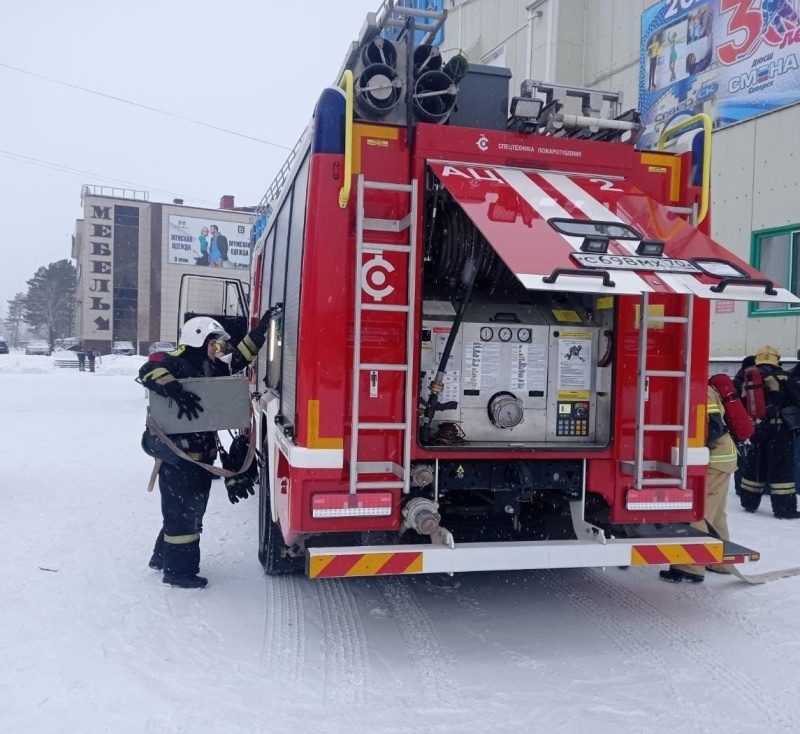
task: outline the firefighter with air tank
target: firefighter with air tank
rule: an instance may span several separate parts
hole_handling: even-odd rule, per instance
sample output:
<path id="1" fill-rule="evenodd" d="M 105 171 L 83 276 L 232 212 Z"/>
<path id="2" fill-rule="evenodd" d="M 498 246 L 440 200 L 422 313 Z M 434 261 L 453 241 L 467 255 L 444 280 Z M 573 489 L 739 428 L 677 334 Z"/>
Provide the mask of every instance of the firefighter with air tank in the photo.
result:
<path id="1" fill-rule="evenodd" d="M 763 404 L 763 410 L 755 409 L 750 411 L 764 413 L 757 416 L 756 430 L 751 449 L 745 458 L 742 473 L 740 501 L 745 511 L 753 513 L 758 509 L 765 487 L 769 488 L 773 513 L 777 519 L 799 519 L 795 482 L 794 437 L 797 428 L 797 414 L 800 409 L 800 397 L 794 379 L 780 366 L 780 354 L 774 347 L 766 346 L 756 351 L 755 366 L 745 370 L 742 387 L 746 406 Z"/>

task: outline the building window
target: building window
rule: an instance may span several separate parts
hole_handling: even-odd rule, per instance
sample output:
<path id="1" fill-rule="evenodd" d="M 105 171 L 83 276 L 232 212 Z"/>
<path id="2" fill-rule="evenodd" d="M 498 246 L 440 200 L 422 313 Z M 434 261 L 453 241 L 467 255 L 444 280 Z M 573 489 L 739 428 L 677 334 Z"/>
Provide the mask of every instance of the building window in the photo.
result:
<path id="1" fill-rule="evenodd" d="M 752 237 L 751 261 L 754 267 L 761 271 L 777 286 L 786 288 L 795 295 L 800 295 L 800 224 L 755 232 Z M 755 316 L 800 314 L 800 306 L 793 304 L 756 302 L 749 305 L 750 314 Z"/>

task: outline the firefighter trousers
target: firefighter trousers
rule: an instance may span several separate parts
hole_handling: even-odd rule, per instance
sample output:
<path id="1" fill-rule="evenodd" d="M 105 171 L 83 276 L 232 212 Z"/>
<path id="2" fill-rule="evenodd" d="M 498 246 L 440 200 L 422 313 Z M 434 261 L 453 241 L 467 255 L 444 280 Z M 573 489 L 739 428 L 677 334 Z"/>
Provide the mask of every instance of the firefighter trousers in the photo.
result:
<path id="1" fill-rule="evenodd" d="M 742 472 L 740 499 L 742 507 L 749 512 L 755 512 L 759 507 L 765 487 L 769 488 L 773 512 L 777 515 L 795 512 L 797 507 L 795 479 L 794 444 L 793 434 L 781 422 L 759 424 L 753 440 L 753 445 L 746 456 Z"/>
<path id="2" fill-rule="evenodd" d="M 200 466 L 181 459 L 177 465 L 163 463 L 159 471 L 159 485 L 163 523 L 154 547 L 154 557 L 162 561 L 165 576 L 178 577 L 193 577 L 199 572 L 200 556 L 200 534 L 211 488 L 212 475 Z"/>
<path id="3" fill-rule="evenodd" d="M 703 532 L 715 534 L 725 540 L 729 539 L 729 533 L 726 508 L 730 482 L 731 474 L 709 466 L 707 478 L 705 518 L 698 522 L 691 523 L 691 527 Z M 687 564 L 685 565 L 673 565 L 671 568 L 700 576 L 705 576 L 705 566 Z"/>

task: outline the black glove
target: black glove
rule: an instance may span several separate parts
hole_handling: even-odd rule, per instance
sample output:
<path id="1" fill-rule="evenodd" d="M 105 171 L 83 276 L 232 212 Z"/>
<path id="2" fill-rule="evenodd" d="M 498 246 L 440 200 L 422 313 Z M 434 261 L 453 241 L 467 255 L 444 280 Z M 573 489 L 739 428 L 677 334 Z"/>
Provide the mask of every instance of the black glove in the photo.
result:
<path id="1" fill-rule="evenodd" d="M 262 335 L 266 336 L 269 329 L 270 322 L 273 315 L 272 309 L 268 309 L 262 316 L 256 328 L 260 331 Z"/>
<path id="2" fill-rule="evenodd" d="M 226 478 L 225 483 L 229 499 L 232 504 L 238 503 L 240 499 L 247 499 L 248 496 L 252 496 L 255 492 L 252 479 L 245 474 Z"/>
<path id="3" fill-rule="evenodd" d="M 265 336 L 269 330 L 270 322 L 273 317 L 282 310 L 284 304 L 279 302 L 267 310 L 262 316 L 256 328 Z"/>
<path id="4" fill-rule="evenodd" d="M 178 418 L 180 419 L 185 415 L 190 421 L 199 417 L 200 412 L 204 412 L 204 408 L 200 405 L 201 399 L 198 395 L 187 390 L 183 389 L 173 397 L 178 406 Z"/>

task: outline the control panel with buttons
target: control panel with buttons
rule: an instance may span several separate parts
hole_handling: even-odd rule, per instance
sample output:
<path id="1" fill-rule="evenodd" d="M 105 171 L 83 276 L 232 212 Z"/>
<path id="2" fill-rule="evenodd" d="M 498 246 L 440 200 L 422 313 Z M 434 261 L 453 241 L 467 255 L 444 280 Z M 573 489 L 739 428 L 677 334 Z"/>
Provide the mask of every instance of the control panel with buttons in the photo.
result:
<path id="1" fill-rule="evenodd" d="M 556 435 L 567 437 L 585 437 L 589 435 L 589 430 L 590 404 L 587 402 L 569 402 L 559 401 L 557 408 L 557 416 Z"/>

